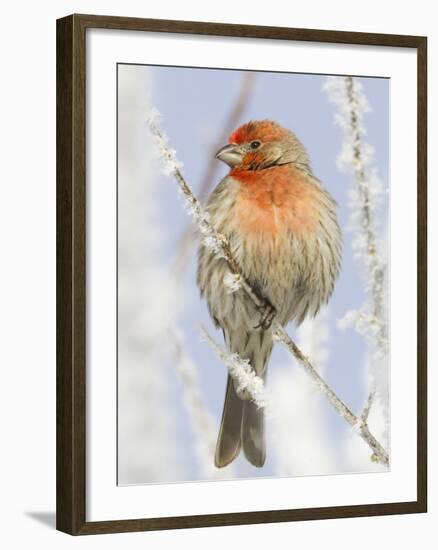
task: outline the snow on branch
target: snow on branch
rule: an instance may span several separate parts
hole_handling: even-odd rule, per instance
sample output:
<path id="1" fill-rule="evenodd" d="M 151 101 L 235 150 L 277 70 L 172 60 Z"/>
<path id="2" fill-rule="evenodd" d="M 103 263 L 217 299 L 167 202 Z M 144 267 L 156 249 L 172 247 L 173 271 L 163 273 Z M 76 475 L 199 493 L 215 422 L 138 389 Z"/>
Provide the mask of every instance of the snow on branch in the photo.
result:
<path id="1" fill-rule="evenodd" d="M 239 265 L 233 254 L 229 243 L 225 236 L 217 232 L 211 224 L 208 217 L 198 200 L 194 195 L 182 174 L 179 163 L 175 161 L 173 150 L 167 151 L 163 144 L 167 144 L 167 139 L 158 125 L 156 113 L 148 121 L 152 133 L 157 139 L 158 144 L 161 150 L 162 158 L 167 173 L 174 176 L 184 197 L 188 211 L 192 216 L 197 224 L 204 243 L 213 254 L 226 260 L 232 274 L 239 275 L 241 288 L 259 309 L 273 307 L 248 282 L 245 278 Z M 385 449 L 370 432 L 367 424 L 361 417 L 357 417 L 327 384 L 310 361 L 302 352 L 288 334 L 280 323 L 274 318 L 271 326 L 274 340 L 282 343 L 295 359 L 305 370 L 313 380 L 319 390 L 324 394 L 331 404 L 337 411 L 369 446 L 373 452 L 372 458 L 385 464 L 389 464 L 389 458 Z"/>
<path id="2" fill-rule="evenodd" d="M 241 287 L 241 276 L 238 274 L 227 272 L 224 277 L 223 281 L 224 285 L 226 288 L 227 293 L 231 294 L 237 292 Z"/>
<path id="3" fill-rule="evenodd" d="M 377 174 L 373 148 L 365 140 L 366 131 L 363 123 L 364 115 L 371 110 L 360 83 L 351 77 L 331 77 L 326 82 L 325 87 L 330 101 L 337 105 L 338 111 L 334 120 L 341 128 L 344 134 L 342 148 L 338 158 L 338 165 L 341 170 L 353 172 L 356 185 L 350 191 L 351 228 L 354 232 L 353 246 L 355 257 L 363 263 L 367 272 L 367 288 L 370 292 L 372 305 L 360 313 L 360 325 L 362 334 L 368 328 L 381 354 L 387 355 L 387 334 L 384 316 L 384 281 L 386 265 L 378 250 L 378 228 L 376 212 L 381 204 L 383 196 L 382 184 Z M 354 320 L 352 314 L 347 314 L 344 325 L 349 319 Z"/>
<path id="4" fill-rule="evenodd" d="M 238 394 L 243 393 L 247 393 L 252 401 L 256 404 L 258 408 L 265 408 L 266 404 L 266 394 L 263 380 L 254 371 L 248 359 L 243 359 L 236 353 L 231 353 L 223 349 L 209 334 L 205 327 L 202 327 L 202 332 L 205 339 L 211 346 L 227 368 L 229 373 L 236 385 L 236 391 Z"/>
<path id="5" fill-rule="evenodd" d="M 349 190 L 350 208 L 350 227 L 353 232 L 353 254 L 364 266 L 366 278 L 366 288 L 369 298 L 359 311 L 348 311 L 343 318 L 338 321 L 338 327 L 344 329 L 351 326 L 366 339 L 372 352 L 370 373 L 372 378 L 370 394 L 378 394 L 383 404 L 387 401 L 387 390 L 386 371 L 382 362 L 388 355 L 388 342 L 385 312 L 385 282 L 386 264 L 379 251 L 377 213 L 383 198 L 383 186 L 376 169 L 374 150 L 365 140 L 366 132 L 364 121 L 365 114 L 371 109 L 360 82 L 351 77 L 329 77 L 324 86 L 330 101 L 336 105 L 335 123 L 343 130 L 343 141 L 337 163 L 340 169 L 353 174 L 354 186 Z"/>

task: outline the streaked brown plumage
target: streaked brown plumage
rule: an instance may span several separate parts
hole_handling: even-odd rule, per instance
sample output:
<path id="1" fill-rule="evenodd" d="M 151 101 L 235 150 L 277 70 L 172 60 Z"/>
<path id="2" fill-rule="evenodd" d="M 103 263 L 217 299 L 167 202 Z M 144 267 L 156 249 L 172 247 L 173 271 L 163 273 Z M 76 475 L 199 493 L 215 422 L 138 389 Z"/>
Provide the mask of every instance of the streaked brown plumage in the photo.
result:
<path id="1" fill-rule="evenodd" d="M 229 143 L 218 152 L 217 157 L 231 167 L 229 174 L 220 182 L 209 198 L 207 209 L 214 227 L 228 238 L 233 252 L 245 276 L 276 309 L 278 320 L 284 325 L 293 320 L 298 324 L 307 316 L 314 316 L 331 295 L 340 268 L 341 250 L 341 237 L 333 199 L 313 175 L 306 151 L 295 135 L 272 121 L 249 121 L 230 136 Z M 206 298 L 211 316 L 217 326 L 222 328 L 228 349 L 249 360 L 256 373 L 265 379 L 267 365 L 272 349 L 272 330 L 255 329 L 260 319 L 260 313 L 243 293 L 228 293 L 223 281 L 225 274 L 229 271 L 225 260 L 217 258 L 202 244 L 199 250 L 197 281 L 202 294 Z M 264 413 L 244 394 L 238 395 L 232 380 L 228 377 L 223 414 L 216 448 L 215 465 L 221 468 L 233 461 L 242 447 L 246 457 L 254 466 L 262 467 L 265 461 Z"/>

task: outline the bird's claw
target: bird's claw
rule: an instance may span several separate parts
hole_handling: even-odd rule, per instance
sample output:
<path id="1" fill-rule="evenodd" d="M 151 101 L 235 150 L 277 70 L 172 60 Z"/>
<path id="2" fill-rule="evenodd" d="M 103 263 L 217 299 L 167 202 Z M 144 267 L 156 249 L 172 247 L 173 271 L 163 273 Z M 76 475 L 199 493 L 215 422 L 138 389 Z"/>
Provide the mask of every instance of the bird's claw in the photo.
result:
<path id="1" fill-rule="evenodd" d="M 269 329 L 276 314 L 276 308 L 268 302 L 259 308 L 261 316 L 259 323 L 253 329 L 258 329 L 267 330 Z"/>

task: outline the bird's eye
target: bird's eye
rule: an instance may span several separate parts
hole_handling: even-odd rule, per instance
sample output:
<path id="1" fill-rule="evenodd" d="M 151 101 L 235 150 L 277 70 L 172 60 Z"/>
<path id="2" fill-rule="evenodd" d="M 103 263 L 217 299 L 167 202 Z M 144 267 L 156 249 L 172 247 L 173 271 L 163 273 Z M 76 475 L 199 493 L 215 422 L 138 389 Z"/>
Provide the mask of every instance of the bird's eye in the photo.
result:
<path id="1" fill-rule="evenodd" d="M 261 144 L 261 142 L 256 140 L 254 142 L 253 140 L 250 144 L 251 149 L 255 149 L 254 150 L 259 148 Z"/>

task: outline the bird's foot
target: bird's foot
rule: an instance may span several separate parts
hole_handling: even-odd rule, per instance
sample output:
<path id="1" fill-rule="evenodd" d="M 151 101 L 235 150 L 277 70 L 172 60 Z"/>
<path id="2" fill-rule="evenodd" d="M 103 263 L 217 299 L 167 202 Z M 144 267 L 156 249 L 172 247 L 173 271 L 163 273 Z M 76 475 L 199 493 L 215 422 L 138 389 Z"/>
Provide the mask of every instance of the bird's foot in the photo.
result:
<path id="1" fill-rule="evenodd" d="M 267 301 L 257 309 L 261 312 L 261 317 L 259 323 L 253 329 L 258 329 L 267 330 L 269 329 L 275 316 L 277 312 L 275 307 Z"/>

